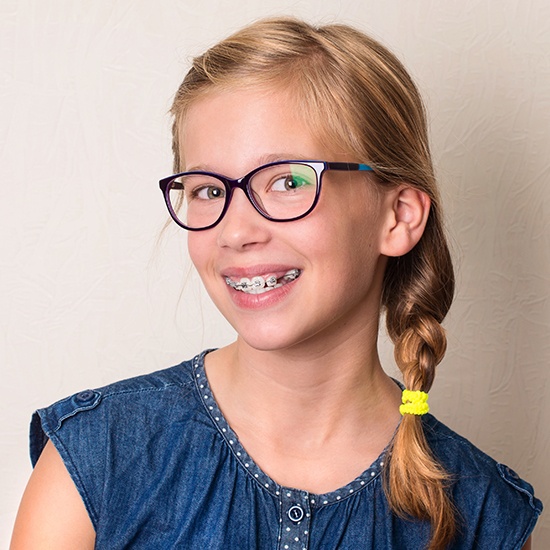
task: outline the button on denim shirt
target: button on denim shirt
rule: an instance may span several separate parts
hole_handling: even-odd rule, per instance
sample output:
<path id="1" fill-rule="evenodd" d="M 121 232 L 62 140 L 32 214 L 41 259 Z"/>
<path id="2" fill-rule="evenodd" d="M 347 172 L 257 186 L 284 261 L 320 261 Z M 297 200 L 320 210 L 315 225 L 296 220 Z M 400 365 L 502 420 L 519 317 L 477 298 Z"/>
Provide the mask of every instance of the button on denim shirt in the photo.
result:
<path id="1" fill-rule="evenodd" d="M 385 452 L 356 479 L 340 489 L 326 494 L 313 494 L 297 489 L 280 486 L 261 470 L 243 448 L 216 403 L 204 372 L 204 354 L 170 369 L 116 383 L 100 389 L 84 391 L 35 413 L 31 426 L 31 456 L 34 465 L 48 439 L 52 440 L 81 496 L 96 531 L 96 549 L 301 550 L 422 549 L 428 544 L 430 529 L 426 521 L 400 519 L 392 513 L 384 493 L 382 480 Z M 534 496 L 532 487 L 504 465 L 499 464 L 428 414 L 423 416 L 423 424 L 431 449 L 454 479 L 450 493 L 459 513 L 459 532 L 451 548 L 460 549 L 520 549 L 532 531 L 543 506 Z"/>

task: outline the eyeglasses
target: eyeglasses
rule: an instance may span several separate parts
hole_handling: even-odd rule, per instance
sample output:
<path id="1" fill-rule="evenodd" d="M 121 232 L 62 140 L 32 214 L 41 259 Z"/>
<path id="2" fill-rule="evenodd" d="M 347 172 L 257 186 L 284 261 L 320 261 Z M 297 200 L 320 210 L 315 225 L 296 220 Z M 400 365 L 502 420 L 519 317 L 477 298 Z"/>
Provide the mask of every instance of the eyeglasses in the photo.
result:
<path id="1" fill-rule="evenodd" d="M 276 222 L 284 222 L 297 220 L 306 216 L 316 207 L 320 193 L 323 173 L 327 170 L 350 171 L 372 171 L 371 167 L 365 164 L 299 160 L 286 160 L 266 164 L 258 167 L 239 179 L 231 179 L 219 174 L 205 171 L 193 171 L 176 174 L 160 180 L 159 185 L 163 193 L 170 215 L 179 226 L 188 230 L 195 231 L 210 229 L 219 223 L 227 211 L 235 189 L 241 189 L 254 207 L 264 218 Z"/>

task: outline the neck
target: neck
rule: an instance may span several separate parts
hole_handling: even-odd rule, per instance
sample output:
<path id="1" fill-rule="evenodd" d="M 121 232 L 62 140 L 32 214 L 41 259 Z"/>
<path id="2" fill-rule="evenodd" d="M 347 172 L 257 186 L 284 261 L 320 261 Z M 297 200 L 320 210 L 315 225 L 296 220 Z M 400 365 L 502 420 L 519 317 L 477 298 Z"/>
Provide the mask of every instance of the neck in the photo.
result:
<path id="1" fill-rule="evenodd" d="M 325 350 L 317 344 L 289 350 L 262 351 L 251 348 L 239 338 L 234 344 L 208 355 L 206 361 L 207 372 L 214 394 L 227 419 L 237 432 L 241 430 L 262 433 L 270 440 L 300 436 L 319 446 L 342 431 L 344 425 L 348 432 L 369 433 L 392 431 L 398 420 L 399 389 L 385 374 L 381 367 L 376 348 L 376 338 L 359 338 L 351 346 L 349 341 Z"/>

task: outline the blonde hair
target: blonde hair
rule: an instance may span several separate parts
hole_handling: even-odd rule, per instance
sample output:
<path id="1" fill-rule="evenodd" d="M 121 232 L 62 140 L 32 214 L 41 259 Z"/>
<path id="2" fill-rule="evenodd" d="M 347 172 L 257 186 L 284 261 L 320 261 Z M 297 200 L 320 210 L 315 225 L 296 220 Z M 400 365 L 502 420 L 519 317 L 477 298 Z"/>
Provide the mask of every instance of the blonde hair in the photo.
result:
<path id="1" fill-rule="evenodd" d="M 451 304 L 454 291 L 453 268 L 442 225 L 440 202 L 429 149 L 425 111 L 418 90 L 400 61 L 381 44 L 349 26 L 336 24 L 316 27 L 292 18 L 273 18 L 259 21 L 239 31 L 196 58 L 176 94 L 171 111 L 174 117 L 173 132 L 174 167 L 177 172 L 184 168 L 180 155 L 179 130 L 191 104 L 209 92 L 251 86 L 280 87 L 291 92 L 306 120 L 317 135 L 355 157 L 355 161 L 371 164 L 380 186 L 397 185 L 404 182 L 426 193 L 431 198 L 431 208 L 425 232 L 415 248 L 403 257 L 389 259 L 384 278 L 382 300 L 388 333 L 395 345 L 395 359 L 408 389 L 428 392 L 432 386 L 436 367 L 446 351 L 446 336 L 441 324 Z M 447 547 L 456 532 L 455 510 L 447 493 L 449 477 L 430 451 L 419 416 L 405 415 L 392 441 L 385 467 L 385 491 L 393 511 L 400 516 L 429 520 L 431 524 L 430 550 Z"/>

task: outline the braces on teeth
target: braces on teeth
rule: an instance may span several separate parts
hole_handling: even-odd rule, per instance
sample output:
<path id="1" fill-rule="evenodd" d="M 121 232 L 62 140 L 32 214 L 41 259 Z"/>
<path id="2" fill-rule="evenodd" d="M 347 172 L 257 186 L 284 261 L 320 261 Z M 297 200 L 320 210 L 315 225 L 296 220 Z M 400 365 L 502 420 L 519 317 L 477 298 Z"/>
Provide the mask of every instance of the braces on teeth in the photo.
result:
<path id="1" fill-rule="evenodd" d="M 251 293 L 262 293 L 272 289 L 277 288 L 295 279 L 299 276 L 300 272 L 298 269 L 291 269 L 279 280 L 273 275 L 268 276 L 265 280 L 262 276 L 256 276 L 251 279 L 243 278 L 237 282 L 232 280 L 227 276 L 225 280 L 227 284 L 236 290 Z"/>

